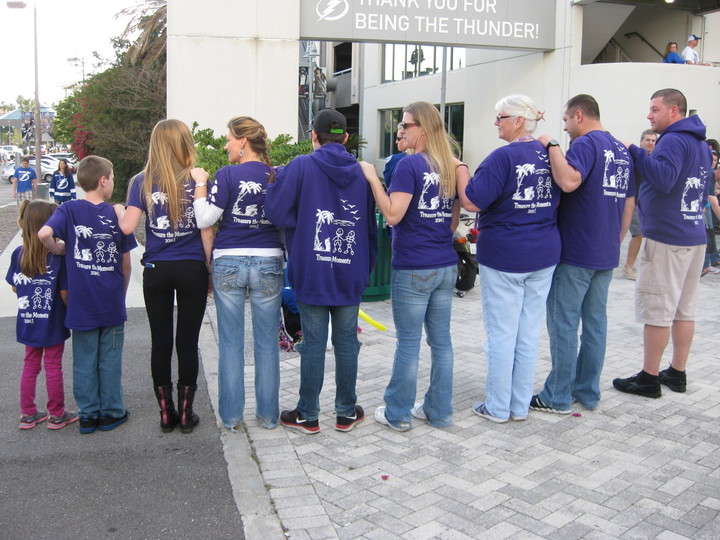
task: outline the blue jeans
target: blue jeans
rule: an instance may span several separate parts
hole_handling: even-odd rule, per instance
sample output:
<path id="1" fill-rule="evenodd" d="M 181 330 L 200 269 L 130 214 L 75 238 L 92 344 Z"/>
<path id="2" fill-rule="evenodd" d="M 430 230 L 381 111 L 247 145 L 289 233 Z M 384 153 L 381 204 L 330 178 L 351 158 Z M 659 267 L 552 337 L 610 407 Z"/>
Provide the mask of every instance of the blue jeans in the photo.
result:
<path id="1" fill-rule="evenodd" d="M 561 263 L 556 268 L 547 302 L 547 321 L 552 361 L 552 368 L 539 395 L 543 403 L 560 410 L 570 409 L 574 398 L 586 408 L 595 410 L 600 400 L 599 379 L 603 368 L 606 346 L 607 324 L 606 307 L 609 287 L 612 277 L 612 270 L 594 270 Z M 578 330 L 582 319 L 582 331 L 580 347 L 578 353 Z"/>
<path id="2" fill-rule="evenodd" d="M 245 317 L 245 301 L 249 294 L 252 319 L 254 348 L 256 416 L 261 426 L 271 428 L 276 427 L 279 417 L 279 392 L 280 378 L 278 332 L 280 317 L 281 293 L 283 285 L 283 259 L 278 257 L 222 256 L 213 262 L 213 283 L 219 334 L 219 361 L 218 376 L 220 417 L 224 425 L 230 428 L 236 426 L 243 418 L 245 399 L 244 369 Z"/>
<path id="3" fill-rule="evenodd" d="M 84 419 L 104 417 L 122 417 L 126 411 L 123 397 L 122 382 L 122 356 L 124 341 L 124 323 L 113 327 L 102 327 L 87 331 L 73 330 L 72 334 L 73 352 L 73 387 L 74 397 L 79 409 L 79 416 Z"/>
<path id="4" fill-rule="evenodd" d="M 335 412 L 337 416 L 353 416 L 357 399 L 356 386 L 359 350 L 361 345 L 357 336 L 357 326 L 359 305 L 343 306 L 326 306 L 305 304 L 298 301 L 297 305 L 300 313 L 303 339 L 297 348 L 301 356 L 301 378 L 297 408 L 305 420 L 317 420 L 320 410 L 319 397 L 323 384 L 329 320 L 332 319 L 332 341 L 335 358 L 335 375 L 336 387 Z"/>
<path id="5" fill-rule="evenodd" d="M 453 363 L 453 353 L 450 330 L 453 290 L 457 277 L 457 265 L 440 268 L 407 270 L 393 270 L 391 281 L 391 291 L 393 315 L 397 338 L 392 374 L 384 395 L 386 406 L 385 414 L 388 422 L 398 429 L 409 429 L 412 409 L 416 397 L 419 358 L 423 324 L 431 351 L 430 385 L 424 397 L 423 408 L 429 424 L 438 427 L 446 427 L 452 425 Z"/>
<path id="6" fill-rule="evenodd" d="M 532 397 L 539 337 L 544 307 L 547 299 L 555 266 L 528 273 L 510 273 L 498 271 L 486 266 L 480 266 L 483 312 L 486 335 L 485 350 L 487 369 L 486 394 L 485 405 L 490 414 L 498 418 L 526 417 Z"/>

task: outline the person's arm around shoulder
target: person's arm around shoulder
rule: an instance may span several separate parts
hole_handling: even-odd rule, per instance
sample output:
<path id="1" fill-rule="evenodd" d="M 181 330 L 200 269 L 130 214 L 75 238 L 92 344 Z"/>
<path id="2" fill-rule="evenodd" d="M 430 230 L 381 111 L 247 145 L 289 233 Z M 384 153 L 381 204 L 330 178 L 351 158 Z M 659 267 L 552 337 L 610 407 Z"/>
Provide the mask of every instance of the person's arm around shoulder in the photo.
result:
<path id="1" fill-rule="evenodd" d="M 456 171 L 458 199 L 463 209 L 473 212 L 479 212 L 482 210 L 469 199 L 465 193 L 471 179 L 468 166 L 458 160 L 457 161 Z M 453 230 L 457 227 L 457 223 L 454 223 Z M 459 207 L 458 209 L 458 224 L 459 222 Z"/>
<path id="2" fill-rule="evenodd" d="M 126 207 L 119 203 L 113 206 L 117 216 L 119 225 L 122 232 L 127 235 L 134 233 L 139 223 L 142 216 L 142 211 L 140 208 L 133 206 Z"/>
<path id="3" fill-rule="evenodd" d="M 52 253 L 56 255 L 65 255 L 65 243 L 61 240 L 55 238 L 53 229 L 47 225 L 44 225 L 38 233 L 38 238 L 45 247 Z"/>
<path id="4" fill-rule="evenodd" d="M 275 226 L 281 228 L 291 228 L 297 225 L 298 207 L 300 196 L 301 184 L 299 180 L 303 173 L 303 167 L 300 158 L 305 156 L 299 156 L 290 161 L 287 165 L 276 169 L 276 173 L 268 183 L 264 206 L 266 218 Z"/>
<path id="5" fill-rule="evenodd" d="M 556 145 L 548 147 L 548 143 L 554 139 L 548 135 L 543 135 L 537 139 L 545 148 L 548 154 L 553 179 L 563 192 L 569 193 L 575 191 L 582 183 L 582 176 L 579 171 L 569 164 L 560 147 Z"/>
<path id="6" fill-rule="evenodd" d="M 405 215 L 412 199 L 412 194 L 401 192 L 392 192 L 389 197 L 383 187 L 382 183 L 378 177 L 374 166 L 368 162 L 364 161 L 359 163 L 370 186 L 378 208 L 385 218 L 388 225 L 393 226 L 400 222 Z"/>

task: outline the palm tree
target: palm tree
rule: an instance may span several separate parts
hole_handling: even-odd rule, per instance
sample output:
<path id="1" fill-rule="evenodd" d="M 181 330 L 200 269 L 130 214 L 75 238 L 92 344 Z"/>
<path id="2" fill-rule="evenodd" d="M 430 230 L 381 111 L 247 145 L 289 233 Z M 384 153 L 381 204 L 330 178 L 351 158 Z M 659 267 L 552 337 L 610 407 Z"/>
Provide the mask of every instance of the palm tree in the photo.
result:
<path id="1" fill-rule="evenodd" d="M 320 243 L 319 234 L 322 224 L 326 223 L 329 224 L 333 221 L 334 217 L 333 213 L 325 210 L 317 209 L 316 217 L 317 219 L 316 225 L 316 229 L 314 241 L 314 251 L 324 251 L 324 246 Z"/>
<path id="2" fill-rule="evenodd" d="M 688 206 L 685 199 L 686 195 L 690 188 L 699 189 L 701 186 L 700 178 L 692 177 L 687 179 L 682 196 L 681 201 L 681 211 L 695 211 L 698 209 Z"/>
<path id="3" fill-rule="evenodd" d="M 165 62 L 167 35 L 167 0 L 145 0 L 145 2 L 121 11 L 121 15 L 132 16 L 121 38 L 126 39 L 139 31 L 139 35 L 134 40 L 127 51 L 125 58 L 130 65 L 147 62 L 151 63 L 159 59 L 164 66 Z"/>
<path id="4" fill-rule="evenodd" d="M 611 177 L 611 181 L 609 184 L 607 181 L 607 174 L 610 163 L 614 160 L 615 156 L 613 150 L 604 150 L 605 165 L 604 168 L 604 174 L 603 187 L 615 187 L 614 182 L 614 177 Z"/>
<path id="5" fill-rule="evenodd" d="M 261 183 L 253 182 L 241 181 L 239 184 L 239 194 L 238 201 L 243 199 L 246 194 L 251 193 L 256 194 L 261 192 L 263 187 Z"/>
<path id="6" fill-rule="evenodd" d="M 419 208 L 427 209 L 428 207 L 426 203 L 424 198 L 427 191 L 432 185 L 439 185 L 439 181 L 440 179 L 438 174 L 433 172 L 424 172 L 423 175 L 424 184 L 423 185 L 423 189 L 420 196 Z"/>
<path id="7" fill-rule="evenodd" d="M 524 198 L 520 193 L 520 189 L 525 176 L 534 172 L 535 170 L 535 164 L 526 163 L 526 164 L 516 166 L 517 184 L 516 192 L 512 195 L 514 200 L 521 200 Z"/>

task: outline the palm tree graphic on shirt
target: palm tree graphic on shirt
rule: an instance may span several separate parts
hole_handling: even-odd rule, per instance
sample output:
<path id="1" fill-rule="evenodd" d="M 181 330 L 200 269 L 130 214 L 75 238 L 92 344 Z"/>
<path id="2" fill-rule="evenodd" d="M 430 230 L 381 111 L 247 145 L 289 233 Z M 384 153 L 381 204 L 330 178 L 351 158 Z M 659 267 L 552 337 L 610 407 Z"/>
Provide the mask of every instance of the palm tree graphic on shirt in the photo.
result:
<path id="1" fill-rule="evenodd" d="M 168 196 L 166 193 L 162 192 L 153 192 L 151 196 L 151 201 L 152 199 L 153 204 L 166 204 L 168 201 Z"/>
<path id="2" fill-rule="evenodd" d="M 692 200 L 689 205 L 687 204 L 686 197 L 687 194 L 690 189 L 696 189 L 700 190 L 702 186 L 700 179 L 695 177 L 689 177 L 686 181 L 681 200 L 681 212 L 698 212 L 700 207 L 700 200 L 696 199 Z"/>
<path id="3" fill-rule="evenodd" d="M 330 239 L 326 238 L 324 243 L 321 243 L 319 235 L 322 225 L 332 223 L 334 219 L 334 215 L 332 212 L 325 210 L 317 209 L 316 216 L 316 224 L 314 242 L 314 251 L 330 251 Z"/>
<path id="4" fill-rule="evenodd" d="M 437 196 L 432 198 L 429 205 L 426 203 L 425 196 L 430 187 L 439 185 L 440 181 L 440 177 L 438 173 L 434 172 L 425 172 L 423 175 L 423 187 L 418 206 L 419 209 L 437 209 L 439 206 L 439 197 Z"/>
<path id="5" fill-rule="evenodd" d="M 239 184 L 239 193 L 232 210 L 232 214 L 239 215 L 248 215 L 244 210 L 240 208 L 239 204 L 248 193 L 256 194 L 262 192 L 263 187 L 261 183 L 249 181 L 241 181 Z M 257 215 L 257 205 L 253 205 L 255 208 L 254 213 L 249 215 Z"/>
<path id="6" fill-rule="evenodd" d="M 93 229 L 89 227 L 80 225 L 79 226 L 75 226 L 75 233 L 77 237 L 86 238 L 87 238 L 91 237 L 93 233 Z"/>
<path id="7" fill-rule="evenodd" d="M 616 178 L 615 174 L 608 176 L 608 171 L 610 167 L 610 164 L 614 162 L 615 158 L 615 153 L 611 150 L 604 150 L 604 154 L 605 162 L 604 168 L 603 187 L 608 187 L 613 188 L 617 187 Z"/>
<path id="8" fill-rule="evenodd" d="M 533 200 L 535 190 L 533 186 L 527 187 L 521 195 L 521 191 L 522 183 L 526 176 L 535 172 L 535 164 L 527 163 L 522 165 L 517 165 L 515 170 L 516 174 L 516 181 L 517 185 L 516 190 L 512 197 L 513 200 Z"/>

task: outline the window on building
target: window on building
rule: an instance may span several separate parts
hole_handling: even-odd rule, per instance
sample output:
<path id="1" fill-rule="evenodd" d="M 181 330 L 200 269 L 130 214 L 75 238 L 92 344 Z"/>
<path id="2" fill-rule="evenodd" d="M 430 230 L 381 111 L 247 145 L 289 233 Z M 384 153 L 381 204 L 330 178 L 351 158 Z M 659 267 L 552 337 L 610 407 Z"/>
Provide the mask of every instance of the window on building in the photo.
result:
<path id="1" fill-rule="evenodd" d="M 442 70 L 442 47 L 425 45 L 395 44 L 384 44 L 383 49 L 383 82 L 397 81 L 437 73 Z M 447 47 L 447 71 L 460 69 L 465 67 L 465 48 Z"/>
<path id="2" fill-rule="evenodd" d="M 402 117 L 402 108 L 396 109 L 380 110 L 380 123 L 382 132 L 381 139 L 381 147 L 379 150 L 381 156 L 389 156 L 394 153 L 398 152 L 395 142 L 395 138 L 397 131 L 397 126 Z"/>
<path id="3" fill-rule="evenodd" d="M 397 148 L 395 144 L 395 138 L 397 131 L 397 126 L 402 117 L 402 108 L 396 108 L 394 109 L 386 109 L 380 111 L 381 141 L 379 152 L 381 156 L 388 156 L 397 152 Z M 446 104 L 445 113 L 445 123 L 451 135 L 458 142 L 460 153 L 460 158 L 462 157 L 464 134 L 464 103 L 454 103 L 452 104 Z M 439 110 L 439 105 L 435 105 Z"/>
<path id="4" fill-rule="evenodd" d="M 349 42 L 344 42 L 334 46 L 334 72 L 340 72 L 352 68 L 352 44 Z"/>

